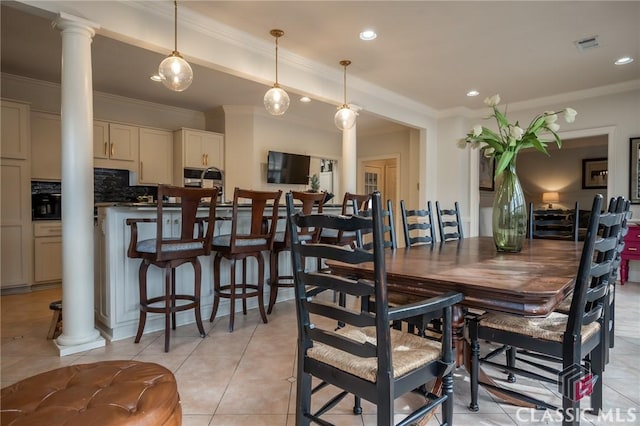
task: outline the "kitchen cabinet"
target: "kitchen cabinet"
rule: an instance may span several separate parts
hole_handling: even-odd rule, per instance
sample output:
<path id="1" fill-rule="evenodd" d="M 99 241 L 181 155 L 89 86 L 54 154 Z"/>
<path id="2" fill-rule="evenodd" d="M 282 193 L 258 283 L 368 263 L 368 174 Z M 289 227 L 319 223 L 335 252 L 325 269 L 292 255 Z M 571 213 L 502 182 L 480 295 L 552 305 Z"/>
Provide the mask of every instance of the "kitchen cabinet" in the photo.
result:
<path id="1" fill-rule="evenodd" d="M 139 137 L 139 127 L 116 123 L 110 123 L 99 121 L 94 121 L 94 163 L 95 167 L 122 169 L 137 171 L 138 163 Z"/>
<path id="2" fill-rule="evenodd" d="M 34 245 L 34 283 L 53 282 L 60 282 L 62 279 L 62 225 L 61 221 L 42 221 L 33 223 Z"/>
<path id="3" fill-rule="evenodd" d="M 209 167 L 215 167 L 221 170 L 224 170 L 224 135 L 217 133 L 183 128 L 174 132 L 174 180 L 178 180 L 182 179 L 182 170 L 186 168 L 205 169 Z"/>
<path id="4" fill-rule="evenodd" d="M 28 104 L 2 100 L 1 105 L 1 134 L 2 142 L 0 152 L 0 156 L 3 158 L 20 159 L 25 160 L 29 158 L 30 146 L 29 120 L 30 108 Z"/>
<path id="5" fill-rule="evenodd" d="M 61 180 L 61 128 L 59 115 L 40 112 L 31 112 L 31 180 Z"/>
<path id="6" fill-rule="evenodd" d="M 28 287 L 31 283 L 32 267 L 32 239 L 31 216 L 30 165 L 29 146 L 30 130 L 29 126 L 30 114 L 30 107 L 26 104 L 6 101 L 2 100 L 2 132 L 0 142 L 0 207 L 0 249 L 2 254 L 0 262 L 0 287 L 4 291 L 10 288 Z"/>
<path id="7" fill-rule="evenodd" d="M 138 183 L 147 185 L 170 184 L 173 182 L 173 136 L 172 132 L 158 129 L 140 128 L 139 131 L 139 176 Z"/>

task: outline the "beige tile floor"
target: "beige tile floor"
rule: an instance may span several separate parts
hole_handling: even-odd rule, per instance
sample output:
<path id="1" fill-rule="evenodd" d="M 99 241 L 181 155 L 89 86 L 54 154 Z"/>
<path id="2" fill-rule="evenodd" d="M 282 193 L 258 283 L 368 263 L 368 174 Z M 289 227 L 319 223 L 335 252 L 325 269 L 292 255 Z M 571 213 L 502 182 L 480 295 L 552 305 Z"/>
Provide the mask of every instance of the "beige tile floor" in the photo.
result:
<path id="1" fill-rule="evenodd" d="M 1 320 L 0 369 L 2 387 L 38 373 L 66 365 L 117 359 L 133 359 L 159 363 L 173 371 L 176 376 L 183 405 L 183 424 L 189 426 L 221 425 L 282 426 L 295 424 L 295 355 L 296 347 L 295 308 L 291 301 L 278 303 L 267 324 L 262 324 L 256 311 L 236 317 L 235 332 L 227 333 L 227 318 L 219 318 L 213 323 L 206 322 L 207 334 L 204 339 L 200 338 L 194 325 L 179 327 L 171 336 L 171 352 L 164 354 L 162 332 L 145 335 L 139 344 L 133 344 L 133 338 L 110 343 L 105 347 L 60 358 L 51 341 L 46 340 L 51 314 L 48 308 L 49 302 L 60 298 L 60 289 L 48 289 L 22 295 L 10 295 L 0 297 Z M 611 417 L 599 419 L 588 414 L 582 424 L 640 424 L 640 320 L 638 314 L 640 306 L 640 282 L 618 287 L 617 306 L 617 338 L 604 377 L 604 409 Z M 557 419 L 542 411 L 519 410 L 494 398 L 481 388 L 480 395 L 480 412 L 472 413 L 467 410 L 469 379 L 463 368 L 456 370 L 454 421 L 455 425 L 493 425 L 560 424 Z M 348 397 L 326 417 L 338 425 L 375 425 L 375 406 L 364 402 L 362 416 L 351 414 L 352 399 Z M 550 400 L 555 398 L 553 387 L 519 377 L 517 385 Z M 419 395 L 411 395 L 396 401 L 396 411 L 408 413 L 418 401 Z M 429 424 L 438 424 L 439 414 Z M 318 397 L 329 394 L 329 388 Z"/>

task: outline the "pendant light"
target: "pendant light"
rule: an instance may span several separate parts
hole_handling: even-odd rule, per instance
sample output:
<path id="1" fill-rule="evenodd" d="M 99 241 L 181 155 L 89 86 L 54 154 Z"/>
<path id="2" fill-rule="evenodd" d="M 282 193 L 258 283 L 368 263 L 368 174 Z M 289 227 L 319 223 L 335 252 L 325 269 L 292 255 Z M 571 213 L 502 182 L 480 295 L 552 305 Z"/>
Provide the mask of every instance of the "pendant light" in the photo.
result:
<path id="1" fill-rule="evenodd" d="M 339 62 L 344 68 L 344 103 L 339 109 L 335 115 L 334 120 L 336 126 L 341 130 L 346 130 L 351 128 L 355 125 L 356 117 L 356 112 L 349 108 L 347 103 L 346 86 L 346 71 L 347 67 L 351 64 L 351 60 L 343 60 Z"/>
<path id="2" fill-rule="evenodd" d="M 283 115 L 288 109 L 290 102 L 288 94 L 278 85 L 278 39 L 284 35 L 284 31 L 279 29 L 273 29 L 269 32 L 275 39 L 275 83 L 272 88 L 267 91 L 263 99 L 266 110 L 272 115 Z"/>
<path id="3" fill-rule="evenodd" d="M 188 62 L 182 58 L 181 54 L 177 51 L 177 1 L 174 1 L 174 31 L 175 39 L 174 51 L 159 64 L 159 73 L 162 83 L 171 90 L 179 92 L 186 90 L 191 85 L 193 78 L 193 72 Z"/>

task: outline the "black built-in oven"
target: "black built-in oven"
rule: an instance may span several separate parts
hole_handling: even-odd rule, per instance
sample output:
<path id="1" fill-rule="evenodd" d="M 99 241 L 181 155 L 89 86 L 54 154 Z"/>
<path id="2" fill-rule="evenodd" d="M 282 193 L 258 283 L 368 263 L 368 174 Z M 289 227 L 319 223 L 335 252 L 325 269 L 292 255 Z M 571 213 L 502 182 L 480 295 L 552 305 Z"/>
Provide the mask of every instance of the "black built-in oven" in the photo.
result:
<path id="1" fill-rule="evenodd" d="M 45 194 L 40 193 L 36 194 L 32 194 L 32 220 L 60 220 L 62 208 L 61 199 L 61 193 Z"/>

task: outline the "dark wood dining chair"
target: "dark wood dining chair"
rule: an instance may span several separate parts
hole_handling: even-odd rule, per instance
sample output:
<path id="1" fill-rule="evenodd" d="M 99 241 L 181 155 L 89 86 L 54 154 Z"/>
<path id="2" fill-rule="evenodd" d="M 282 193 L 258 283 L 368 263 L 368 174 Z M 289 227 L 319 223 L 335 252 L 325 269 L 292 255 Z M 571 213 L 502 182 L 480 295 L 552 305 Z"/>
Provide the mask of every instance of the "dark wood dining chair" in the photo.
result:
<path id="1" fill-rule="evenodd" d="M 343 215 L 351 215 L 368 210 L 371 197 L 371 194 L 355 194 L 347 192 L 343 198 L 341 213 Z M 358 238 L 356 232 L 346 231 L 331 229 L 323 229 L 320 236 L 320 241 L 326 244 L 344 245 L 355 244 Z"/>
<path id="2" fill-rule="evenodd" d="M 406 209 L 404 200 L 401 200 L 400 203 L 405 244 L 406 247 L 427 244 L 434 244 L 436 240 L 434 228 L 435 224 L 433 220 L 433 216 L 431 202 L 428 200 L 426 209 Z"/>
<path id="3" fill-rule="evenodd" d="M 193 309 L 197 326 L 201 337 L 206 337 L 202 322 L 200 308 L 201 280 L 201 265 L 198 257 L 210 255 L 215 216 L 216 201 L 218 193 L 218 188 L 186 188 L 164 185 L 158 186 L 157 218 L 126 219 L 126 224 L 131 227 L 131 236 L 127 254 L 131 258 L 141 258 L 142 262 L 139 269 L 139 279 L 140 315 L 135 343 L 139 343 L 146 324 L 147 313 L 160 313 L 165 315 L 165 339 L 164 350 L 168 353 L 170 345 L 170 329 L 176 329 L 176 312 Z M 164 197 L 175 197 L 180 199 L 181 219 L 179 236 L 171 237 L 164 235 Z M 159 296 L 149 297 L 147 278 L 148 269 L 152 265 L 164 269 L 164 292 Z M 176 269 L 183 264 L 191 264 L 194 270 L 193 290 L 190 295 L 182 293 L 187 285 L 176 282 Z M 141 223 L 154 223 L 156 232 L 153 238 L 139 239 Z M 209 205 L 207 215 L 203 217 L 198 217 L 198 208 L 205 202 Z"/>
<path id="4" fill-rule="evenodd" d="M 278 216 L 278 207 L 282 191 L 257 191 L 235 188 L 233 201 L 231 233 L 215 236 L 212 241 L 212 251 L 216 252 L 213 260 L 214 280 L 214 301 L 210 321 L 213 321 L 217 313 L 221 299 L 229 299 L 229 332 L 233 332 L 235 315 L 235 304 L 237 298 L 242 300 L 243 315 L 247 314 L 247 299 L 256 297 L 260 314 L 264 323 L 268 322 L 265 311 L 263 298 L 264 288 L 264 263 L 263 252 L 272 250 Z M 246 260 L 254 257 L 258 266 L 257 283 L 247 283 Z M 221 259 L 227 259 L 230 270 L 230 283 L 222 285 L 221 280 Z M 248 227 L 243 226 L 240 222 L 245 219 L 241 216 L 240 205 L 248 209 Z M 236 279 L 236 261 L 241 261 L 243 282 L 238 283 Z"/>
<path id="5" fill-rule="evenodd" d="M 290 251 L 290 240 L 288 228 L 285 223 L 285 229 L 281 231 L 276 231 L 272 249 L 270 253 L 270 278 L 268 282 L 270 289 L 270 296 L 267 314 L 271 314 L 273 308 L 276 302 L 279 288 L 294 288 L 293 275 L 280 275 L 279 268 L 279 258 L 281 253 Z M 323 203 L 326 197 L 327 192 L 320 192 L 316 193 L 291 191 L 292 196 L 296 204 L 296 208 L 304 214 L 309 214 L 313 212 L 322 213 L 323 209 Z M 299 238 L 306 241 L 317 242 L 320 234 L 320 229 L 307 228 L 299 230 Z"/>
<path id="6" fill-rule="evenodd" d="M 533 203 L 529 203 L 528 222 L 528 239 L 536 238 L 568 240 L 579 241 L 579 223 L 580 213 L 579 202 L 576 201 L 573 210 L 553 209 L 533 209 Z"/>
<path id="7" fill-rule="evenodd" d="M 577 414 L 580 407 L 580 396 L 573 393 L 575 384 L 580 380 L 592 387 L 591 406 L 596 414 L 602 407 L 603 372 L 604 364 L 602 346 L 605 342 L 604 309 L 615 252 L 618 244 L 618 235 L 605 236 L 598 235 L 599 226 L 606 230 L 619 226 L 623 214 L 613 213 L 601 213 L 602 195 L 597 195 L 594 199 L 589 223 L 575 280 L 570 311 L 568 315 L 554 312 L 547 317 L 533 318 L 500 313 L 488 313 L 477 316 L 469 316 L 467 321 L 471 350 L 471 397 L 470 410 L 478 411 L 478 387 L 480 383 L 480 365 L 489 365 L 514 375 L 518 375 L 556 384 L 562 396 L 562 409 L 565 414 L 563 425 L 575 425 L 570 413 Z M 498 386 L 496 382 L 491 383 L 487 380 L 481 383 L 509 398 L 519 399 L 533 406 L 556 410 L 556 406 L 527 394 Z M 507 350 L 506 363 L 500 363 L 494 360 L 501 350 L 495 350 L 480 359 L 480 342 L 496 343 Z M 556 362 L 562 366 L 556 369 L 542 364 L 541 359 L 546 363 Z M 518 369 L 516 362 L 527 365 Z M 586 357 L 591 362 L 584 364 Z"/>
<path id="8" fill-rule="evenodd" d="M 386 207 L 381 212 L 383 223 L 383 248 L 397 249 L 397 239 L 395 227 L 395 220 L 393 210 L 393 206 L 391 200 L 387 200 Z M 369 230 L 361 231 L 358 236 L 358 246 L 370 251 L 373 247 L 372 229 Z M 369 209 L 367 210 L 359 211 L 358 214 L 365 217 L 370 217 L 373 211 Z"/>
<path id="9" fill-rule="evenodd" d="M 311 422 L 330 425 L 322 416 L 350 393 L 377 405 L 376 424 L 380 426 L 393 425 L 394 418 L 394 400 L 435 378 L 443 380 L 441 396 L 431 395 L 398 425 L 412 424 L 441 406 L 443 422 L 452 425 L 453 409 L 453 375 L 454 363 L 451 342 L 451 306 L 463 300 L 463 294 L 453 292 L 397 308 L 388 308 L 387 291 L 380 194 L 373 192 L 372 218 L 318 214 L 306 215 L 295 212 L 292 196 L 287 194 L 287 205 L 295 286 L 298 337 L 296 409 L 296 425 L 307 425 Z M 308 227 L 347 232 L 373 229 L 373 250 L 301 241 L 297 230 Z M 429 312 L 437 313 L 443 317 L 444 331 L 440 343 L 389 328 L 390 321 Z M 319 257 L 352 264 L 373 262 L 374 280 L 361 280 L 305 269 L 302 260 L 306 257 Z M 326 288 L 374 300 L 376 308 L 373 312 L 337 305 L 320 294 Z M 319 394 L 313 393 L 329 384 L 338 387 L 340 393 L 321 406 L 311 402 Z M 321 382 L 312 390 L 312 378 Z M 336 321 L 345 323 L 345 327 L 335 328 Z M 321 407 L 316 411 L 312 411 L 312 405 Z"/>
<path id="10" fill-rule="evenodd" d="M 440 241 L 442 242 L 458 240 L 464 238 L 459 205 L 457 201 L 454 204 L 454 208 L 441 208 L 439 201 L 436 201 L 436 212 L 440 237 Z"/>

